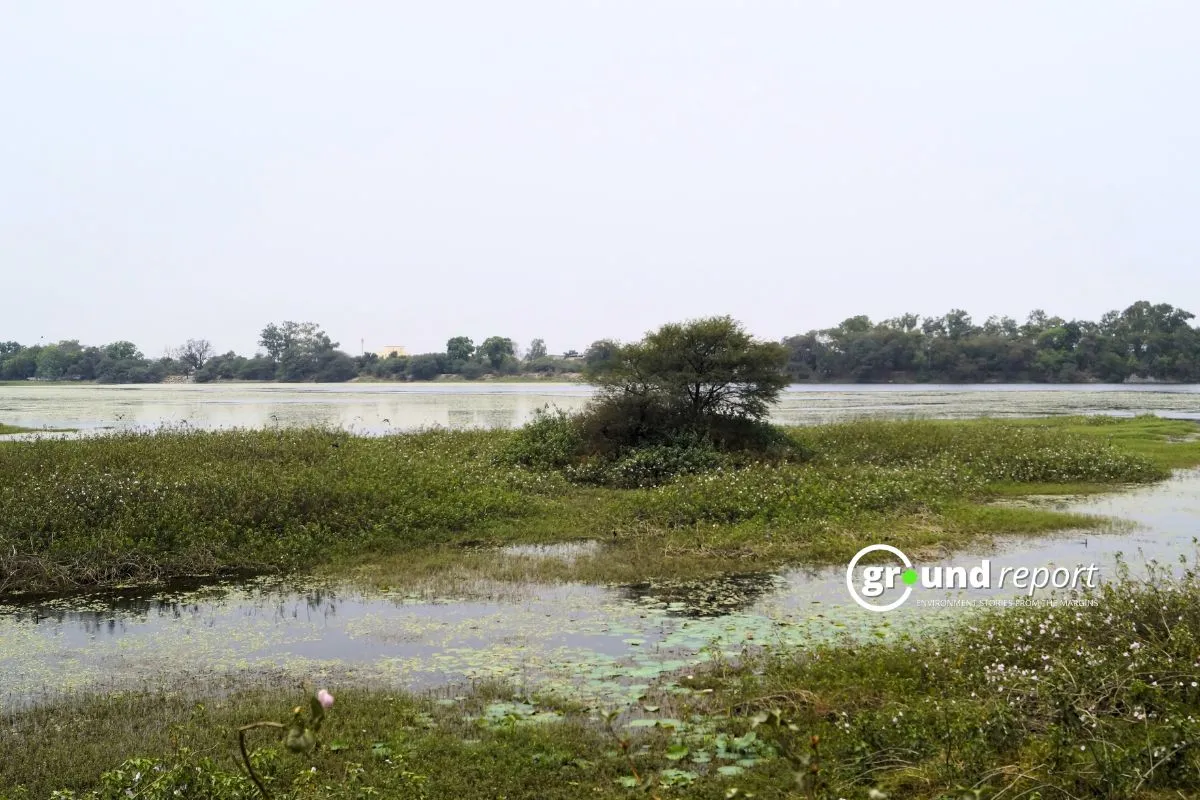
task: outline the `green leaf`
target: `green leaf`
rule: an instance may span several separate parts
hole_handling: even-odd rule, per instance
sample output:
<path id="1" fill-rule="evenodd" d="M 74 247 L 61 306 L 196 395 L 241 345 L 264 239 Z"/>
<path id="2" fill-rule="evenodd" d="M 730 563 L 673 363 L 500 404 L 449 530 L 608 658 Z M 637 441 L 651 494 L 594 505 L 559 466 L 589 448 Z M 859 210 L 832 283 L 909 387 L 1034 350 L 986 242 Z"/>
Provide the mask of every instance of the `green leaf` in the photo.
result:
<path id="1" fill-rule="evenodd" d="M 682 744 L 672 744 L 666 751 L 665 755 L 668 760 L 677 761 L 681 760 L 687 756 L 690 752 L 688 747 Z"/>
<path id="2" fill-rule="evenodd" d="M 666 769 L 661 772 L 659 776 L 660 784 L 665 787 L 680 786 L 688 786 L 699 777 L 697 773 L 688 770 Z"/>

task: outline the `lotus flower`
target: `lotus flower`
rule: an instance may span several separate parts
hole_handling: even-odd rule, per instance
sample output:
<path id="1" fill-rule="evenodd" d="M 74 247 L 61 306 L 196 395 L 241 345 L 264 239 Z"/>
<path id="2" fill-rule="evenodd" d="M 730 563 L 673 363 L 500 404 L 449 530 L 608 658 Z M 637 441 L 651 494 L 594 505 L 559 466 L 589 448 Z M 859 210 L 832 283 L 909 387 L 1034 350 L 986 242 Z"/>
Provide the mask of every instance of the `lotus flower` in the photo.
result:
<path id="1" fill-rule="evenodd" d="M 326 710 L 330 709 L 334 703 L 334 699 L 333 695 L 323 688 L 317 693 L 316 697 L 319 704 Z"/>

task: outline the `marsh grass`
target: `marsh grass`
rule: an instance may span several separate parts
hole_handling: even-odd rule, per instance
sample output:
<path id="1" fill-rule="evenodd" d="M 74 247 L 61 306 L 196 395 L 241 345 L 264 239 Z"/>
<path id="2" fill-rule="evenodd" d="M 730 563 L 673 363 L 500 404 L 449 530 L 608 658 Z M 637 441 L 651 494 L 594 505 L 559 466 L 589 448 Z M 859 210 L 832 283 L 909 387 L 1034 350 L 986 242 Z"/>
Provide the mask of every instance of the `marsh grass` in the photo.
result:
<path id="1" fill-rule="evenodd" d="M 0 435 L 16 434 L 21 433 L 60 433 L 73 432 L 77 429 L 71 428 L 42 428 L 38 429 L 0 423 Z"/>
<path id="2" fill-rule="evenodd" d="M 956 786 L 979 790 L 982 797 L 1105 798 L 1195 796 L 1200 787 L 1200 591 L 1194 570 L 1176 578 L 1160 566 L 1144 581 L 1119 580 L 1088 595 L 1095 605 L 1020 608 L 986 613 L 945 634 L 874 646 L 834 645 L 746 660 L 731 672 L 708 681 L 722 704 L 747 716 L 782 707 L 799 732 L 778 731 L 779 738 L 820 735 L 828 771 L 824 779 L 843 797 L 860 796 L 871 786 L 897 797 L 959 797 Z"/>
<path id="3" fill-rule="evenodd" d="M 49 437 L 0 444 L 0 594 L 94 586 L 227 571 L 273 571 L 332 564 L 349 573 L 422 577 L 484 546 L 593 539 L 605 542 L 605 551 L 567 566 L 535 567 L 544 577 L 591 581 L 634 580 L 651 575 L 712 575 L 730 568 L 753 569 L 799 560 L 837 562 L 883 534 L 900 547 L 938 545 L 953 548 L 994 533 L 1033 533 L 1096 525 L 1096 520 L 1040 508 L 1000 510 L 980 503 L 1028 489 L 1044 493 L 1109 488 L 1164 478 L 1170 468 L 1200 463 L 1195 425 L 1169 420 L 1068 418 L 1048 421 L 856 422 L 787 431 L 809 458 L 805 463 L 751 462 L 684 475 L 654 488 L 620 489 L 577 486 L 558 472 L 513 466 L 503 457 L 513 432 L 435 430 L 385 437 L 365 437 L 324 429 L 193 431 L 179 429 L 62 440 Z M 481 567 L 499 574 L 526 567 L 503 557 L 478 557 Z"/>
<path id="4" fill-rule="evenodd" d="M 1018 425 L 1057 429 L 1064 433 L 1095 438 L 1113 445 L 1126 452 L 1141 456 L 1163 469 L 1177 469 L 1200 465 L 1200 427 L 1193 421 L 1158 417 L 1153 415 L 1143 415 L 1131 418 L 1119 418 L 1108 416 L 1081 416 L 1015 420 Z"/>
<path id="5" fill-rule="evenodd" d="M 522 515 L 547 482 L 542 476 L 493 466 L 496 437 L 480 432 L 432 431 L 398 437 L 366 438 L 328 429 L 263 431 L 168 431 L 120 434 L 69 441 L 46 438 L 4 443 L 0 450 L 0 591 L 97 584 L 225 569 L 286 569 L 313 563 L 332 554 L 381 544 L 415 546 L 439 541 L 484 521 Z"/>
<path id="6" fill-rule="evenodd" d="M 735 663 L 718 657 L 705 669 L 651 689 L 607 731 L 604 710 L 546 696 L 526 696 L 498 683 L 417 696 L 397 691 L 342 689 L 319 752 L 311 758 L 287 756 L 271 742 L 258 743 L 256 762 L 276 798 L 551 798 L 648 796 L 628 789 L 634 770 L 655 797 L 866 798 L 872 789 L 893 798 L 1040 797 L 1044 799 L 1194 797 L 1200 789 L 1200 583 L 1192 570 L 1175 577 L 1159 566 L 1146 581 L 1124 578 L 1085 596 L 1091 604 L 1014 608 L 970 615 L 949 630 L 885 642 L 841 641 L 798 649 L 746 651 Z M 56 705 L 0 715 L 0 799 L 84 796 L 90 798 L 255 798 L 237 764 L 234 731 L 248 720 L 277 718 L 310 690 L 268 682 L 228 693 L 206 689 L 80 695 Z"/>

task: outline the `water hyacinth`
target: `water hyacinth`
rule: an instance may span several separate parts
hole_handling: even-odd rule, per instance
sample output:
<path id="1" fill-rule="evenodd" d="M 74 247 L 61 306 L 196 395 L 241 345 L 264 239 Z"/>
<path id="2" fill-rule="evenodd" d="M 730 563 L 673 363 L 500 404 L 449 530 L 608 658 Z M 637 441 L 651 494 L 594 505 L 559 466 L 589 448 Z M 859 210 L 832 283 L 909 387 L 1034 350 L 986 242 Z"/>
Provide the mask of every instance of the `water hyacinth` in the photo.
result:
<path id="1" fill-rule="evenodd" d="M 4 443 L 0 450 L 0 590 L 48 590 L 178 574 L 198 574 L 230 567 L 260 571 L 303 566 L 327 558 L 330 552 L 385 544 L 418 544 L 428 531 L 451 530 L 528 514 L 530 496 L 549 491 L 553 480 L 516 467 L 497 466 L 495 455 L 504 440 L 504 432 L 434 430 L 388 437 L 360 437 L 340 430 L 308 429 L 195 431 L 168 429 L 152 432 L 114 434 L 71 441 L 45 439 Z M 52 573 L 62 585 L 46 583 Z"/>

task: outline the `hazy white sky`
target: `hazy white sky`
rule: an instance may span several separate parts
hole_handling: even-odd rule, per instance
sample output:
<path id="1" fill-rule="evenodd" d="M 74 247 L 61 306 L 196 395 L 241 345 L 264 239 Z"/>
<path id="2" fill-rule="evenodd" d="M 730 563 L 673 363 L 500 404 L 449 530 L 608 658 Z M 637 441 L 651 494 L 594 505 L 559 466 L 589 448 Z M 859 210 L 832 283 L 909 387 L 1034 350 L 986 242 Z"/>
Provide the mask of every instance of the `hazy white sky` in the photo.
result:
<path id="1" fill-rule="evenodd" d="M 606 336 L 630 339 L 666 320 L 729 312 L 770 339 L 836 323 L 850 315 L 941 314 L 953 307 L 1023 317 L 1032 307 L 1083 318 L 1144 298 L 1200 311 L 1200 5 L 1192 0 L 748 2 L 655 1 L 217 2 L 0 0 L 0 340 L 135 340 L 150 356 L 189 337 L 207 337 L 221 350 L 251 351 L 266 321 L 317 320 L 350 352 L 401 343 L 414 351 L 440 349 L 451 335 L 543 337 L 554 353 Z"/>

